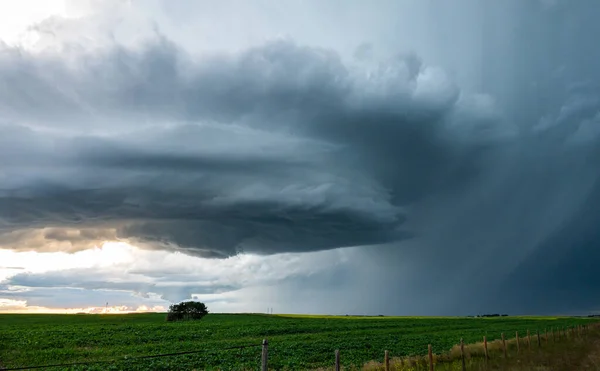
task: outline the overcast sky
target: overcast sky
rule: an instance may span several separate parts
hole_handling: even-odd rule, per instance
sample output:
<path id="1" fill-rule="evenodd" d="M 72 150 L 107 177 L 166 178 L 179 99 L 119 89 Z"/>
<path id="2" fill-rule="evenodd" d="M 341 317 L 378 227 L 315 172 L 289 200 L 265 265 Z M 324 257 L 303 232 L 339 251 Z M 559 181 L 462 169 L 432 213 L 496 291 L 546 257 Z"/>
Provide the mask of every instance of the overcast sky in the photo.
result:
<path id="1" fill-rule="evenodd" d="M 600 279 L 595 269 L 600 257 L 600 54 L 596 44 L 600 3 L 594 0 L 440 0 L 314 1 L 54 0 L 0 1 L 0 311 L 47 311 L 160 310 L 175 302 L 193 298 L 205 301 L 212 312 L 265 312 L 269 307 L 280 313 L 423 315 L 462 315 L 486 312 L 520 314 L 579 314 L 600 310 Z"/>

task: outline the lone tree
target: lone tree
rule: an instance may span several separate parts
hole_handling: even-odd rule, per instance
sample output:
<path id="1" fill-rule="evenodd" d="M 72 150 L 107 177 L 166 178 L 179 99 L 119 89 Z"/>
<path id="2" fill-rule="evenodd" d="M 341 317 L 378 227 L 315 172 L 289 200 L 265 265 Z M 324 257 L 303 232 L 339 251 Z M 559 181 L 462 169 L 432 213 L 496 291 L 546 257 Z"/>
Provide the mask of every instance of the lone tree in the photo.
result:
<path id="1" fill-rule="evenodd" d="M 185 301 L 178 304 L 174 304 L 170 305 L 169 310 L 167 316 L 167 321 L 193 320 L 197 320 L 202 319 L 205 315 L 209 313 L 208 309 L 204 303 L 192 301 Z"/>

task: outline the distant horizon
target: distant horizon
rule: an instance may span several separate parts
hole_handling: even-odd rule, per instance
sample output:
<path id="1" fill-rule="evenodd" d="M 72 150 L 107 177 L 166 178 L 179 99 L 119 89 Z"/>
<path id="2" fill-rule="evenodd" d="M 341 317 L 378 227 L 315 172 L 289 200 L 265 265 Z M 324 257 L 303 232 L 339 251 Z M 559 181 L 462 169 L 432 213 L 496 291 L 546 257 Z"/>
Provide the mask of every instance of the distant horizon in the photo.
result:
<path id="1" fill-rule="evenodd" d="M 481 318 L 514 317 L 591 317 L 600 316 L 600 313 L 572 314 L 502 314 L 498 316 L 494 313 L 455 315 L 395 315 L 373 314 L 337 314 L 315 313 L 277 313 L 255 312 L 215 312 L 209 311 L 209 314 L 226 315 L 262 315 L 285 316 L 310 317 L 370 317 L 409 318 Z M 99 311 L 80 311 L 68 310 L 67 312 L 56 309 L 46 312 L 39 311 L 27 312 L 20 312 L 0 311 L 0 315 L 5 314 L 46 314 L 69 315 L 112 315 L 135 314 L 168 314 L 168 309 L 161 311 L 152 311 L 148 310 L 140 311 L 109 311 L 105 312 Z"/>

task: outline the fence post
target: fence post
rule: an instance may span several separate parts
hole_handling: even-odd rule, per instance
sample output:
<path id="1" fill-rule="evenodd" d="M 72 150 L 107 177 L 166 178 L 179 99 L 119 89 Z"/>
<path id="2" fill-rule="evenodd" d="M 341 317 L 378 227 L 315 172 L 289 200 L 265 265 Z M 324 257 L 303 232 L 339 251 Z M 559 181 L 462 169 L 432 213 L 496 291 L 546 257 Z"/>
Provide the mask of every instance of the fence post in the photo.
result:
<path id="1" fill-rule="evenodd" d="M 531 341 L 530 330 L 527 330 L 527 336 L 528 346 L 528 350 L 531 351 Z"/>
<path id="2" fill-rule="evenodd" d="M 340 371 L 340 353 L 339 349 L 337 350 L 335 350 L 335 371 Z"/>
<path id="3" fill-rule="evenodd" d="M 502 333 L 501 336 L 503 347 L 504 357 L 507 358 L 508 358 L 507 354 L 507 350 L 505 338 L 504 333 Z"/>
<path id="4" fill-rule="evenodd" d="M 434 371 L 433 358 L 432 347 L 430 343 L 428 346 L 428 351 L 429 365 L 429 369 L 430 371 Z"/>
<path id="5" fill-rule="evenodd" d="M 262 371 L 268 371 L 268 343 L 267 339 L 264 339 L 262 344 L 262 348 L 261 367 Z"/>
<path id="6" fill-rule="evenodd" d="M 548 345 L 548 335 L 547 328 L 545 328 L 544 337 L 546 345 L 547 343 Z"/>
<path id="7" fill-rule="evenodd" d="M 553 341 L 553 343 L 556 343 L 556 340 L 554 330 L 552 326 L 551 331 L 551 333 Z"/>
<path id="8" fill-rule="evenodd" d="M 516 331 L 516 335 L 517 349 L 517 354 L 520 354 L 520 344 L 519 335 L 518 331 Z"/>
<path id="9" fill-rule="evenodd" d="M 385 367 L 385 371 L 390 371 L 389 353 L 389 351 L 387 350 L 385 350 L 384 359 Z"/>
<path id="10" fill-rule="evenodd" d="M 539 349 L 541 346 L 541 340 L 539 330 L 536 330 L 537 337 L 538 347 Z"/>
<path id="11" fill-rule="evenodd" d="M 466 371 L 465 357 L 464 350 L 464 342 L 462 337 L 460 340 L 461 362 L 462 364 L 462 371 Z"/>
<path id="12" fill-rule="evenodd" d="M 484 343 L 484 347 L 486 363 L 487 365 L 489 357 L 488 350 L 487 337 L 485 336 L 483 337 Z"/>

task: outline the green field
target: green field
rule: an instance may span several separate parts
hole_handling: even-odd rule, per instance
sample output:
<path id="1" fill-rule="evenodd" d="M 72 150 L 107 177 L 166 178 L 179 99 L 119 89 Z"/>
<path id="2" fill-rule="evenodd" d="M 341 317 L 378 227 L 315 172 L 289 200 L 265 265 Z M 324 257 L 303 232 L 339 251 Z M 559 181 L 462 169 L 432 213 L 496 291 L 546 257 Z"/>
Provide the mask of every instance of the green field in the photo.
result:
<path id="1" fill-rule="evenodd" d="M 271 369 L 312 369 L 332 366 L 335 349 L 340 349 L 343 366 L 361 366 L 369 360 L 382 360 L 385 348 L 394 356 L 425 354 L 427 350 L 427 344 L 431 343 L 435 353 L 446 352 L 463 337 L 467 343 L 481 341 L 484 334 L 489 340 L 499 338 L 501 333 L 512 334 L 516 331 L 525 334 L 527 330 L 533 331 L 570 326 L 589 322 L 582 318 L 518 317 L 484 318 L 362 317 L 294 316 L 235 314 L 210 314 L 200 321 L 167 323 L 164 314 L 89 315 L 6 315 L 0 315 L 0 366 L 8 368 L 64 363 L 118 360 L 112 363 L 62 368 L 74 370 L 168 370 L 215 369 L 225 370 L 258 369 L 260 362 L 261 347 L 227 350 L 222 349 L 235 346 L 259 344 L 265 336 L 269 342 L 269 363 Z M 134 357 L 186 351 L 203 351 L 197 354 L 147 359 L 130 359 Z"/>

